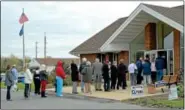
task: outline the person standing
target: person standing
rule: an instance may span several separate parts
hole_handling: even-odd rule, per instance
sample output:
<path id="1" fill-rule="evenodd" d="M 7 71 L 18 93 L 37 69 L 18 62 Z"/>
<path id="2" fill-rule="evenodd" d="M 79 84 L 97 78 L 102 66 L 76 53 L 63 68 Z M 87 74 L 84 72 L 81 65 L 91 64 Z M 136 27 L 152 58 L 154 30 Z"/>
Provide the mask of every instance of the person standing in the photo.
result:
<path id="1" fill-rule="evenodd" d="M 91 89 L 92 75 L 93 71 L 91 66 L 91 62 L 89 61 L 88 60 L 86 64 L 88 64 L 83 68 L 82 73 L 83 77 L 83 81 L 85 84 L 85 93 L 90 93 L 91 95 Z"/>
<path id="2" fill-rule="evenodd" d="M 111 89 L 114 90 L 115 90 L 116 83 L 117 79 L 118 72 L 117 71 L 117 62 L 115 60 L 111 66 Z"/>
<path id="3" fill-rule="evenodd" d="M 151 64 L 148 57 L 147 56 L 142 66 L 143 67 L 143 71 L 144 83 L 146 85 L 151 83 Z"/>
<path id="4" fill-rule="evenodd" d="M 110 62 L 106 61 L 105 61 L 103 66 L 102 69 L 102 74 L 104 81 L 104 91 L 106 92 L 110 90 L 110 81 L 109 72 L 109 68 L 108 63 Z"/>
<path id="5" fill-rule="evenodd" d="M 121 58 L 120 63 L 118 66 L 118 79 L 117 88 L 119 91 L 119 87 L 122 86 L 122 89 L 126 89 L 127 84 L 126 83 L 126 74 L 127 68 L 125 64 L 124 65 L 124 60 L 122 59 Z"/>
<path id="6" fill-rule="evenodd" d="M 157 72 L 157 81 L 161 81 L 163 76 L 164 63 L 165 63 L 162 57 L 161 58 L 161 54 L 160 53 L 157 59 L 156 57 L 155 65 Z"/>
<path id="7" fill-rule="evenodd" d="M 151 64 L 151 75 L 152 83 L 155 84 L 156 80 L 156 69 L 155 62 L 155 58 L 153 58 Z"/>
<path id="8" fill-rule="evenodd" d="M 30 90 L 31 92 L 30 88 L 31 90 L 31 86 L 33 78 L 33 77 L 29 69 L 28 70 L 28 66 L 27 64 L 24 68 L 24 73 L 25 81 L 24 79 L 25 84 L 24 95 L 25 99 L 28 99 L 30 95 Z"/>
<path id="9" fill-rule="evenodd" d="M 75 61 L 72 61 L 71 66 L 71 77 L 73 84 L 72 93 L 74 94 L 78 94 L 77 89 L 77 87 L 79 79 L 78 67 L 77 66 L 74 62 Z"/>
<path id="10" fill-rule="evenodd" d="M 95 63 L 93 65 L 93 73 L 95 80 L 95 90 L 98 91 L 102 91 L 101 87 L 102 79 L 102 65 L 103 67 L 102 63 L 100 63 L 98 58 L 96 58 Z"/>
<path id="11" fill-rule="evenodd" d="M 40 70 L 39 74 L 40 73 L 41 89 L 41 97 L 43 98 L 47 97 L 45 93 L 47 82 L 48 76 L 47 78 L 46 66 L 45 65 L 41 65 Z"/>
<path id="12" fill-rule="evenodd" d="M 79 71 L 81 75 L 81 92 L 84 92 L 84 88 L 83 75 L 81 73 L 84 68 L 86 65 L 87 60 L 88 59 L 84 58 L 83 57 L 82 62 L 80 65 Z"/>
<path id="13" fill-rule="evenodd" d="M 141 56 L 140 59 L 137 60 L 136 64 L 138 73 L 137 76 L 137 84 L 141 84 L 143 79 L 142 74 L 142 66 L 143 58 Z"/>
<path id="14" fill-rule="evenodd" d="M 57 62 L 56 73 L 56 79 L 57 85 L 56 96 L 61 97 L 63 96 L 62 92 L 63 94 L 63 81 L 66 77 L 66 75 L 63 68 L 62 61 L 61 60 Z"/>
<path id="15" fill-rule="evenodd" d="M 129 64 L 128 69 L 130 76 L 130 80 L 131 86 L 135 86 L 136 84 L 136 79 L 137 73 L 136 75 L 137 70 L 137 66 L 135 64 L 133 60 L 131 64 Z"/>
<path id="16" fill-rule="evenodd" d="M 40 95 L 40 77 L 39 68 L 38 66 L 34 72 L 34 76 L 33 76 L 35 88 L 35 95 Z"/>
<path id="17" fill-rule="evenodd" d="M 11 70 L 14 77 L 13 76 L 14 80 L 13 91 L 18 91 L 18 85 L 17 87 L 18 79 L 18 72 L 16 68 L 16 65 L 15 64 L 13 65 Z"/>
<path id="18" fill-rule="evenodd" d="M 6 69 L 6 73 L 5 82 L 6 87 L 7 85 L 7 89 L 6 100 L 8 101 L 12 101 L 11 98 L 11 88 L 14 84 L 14 77 L 12 73 L 10 65 L 8 65 Z"/>

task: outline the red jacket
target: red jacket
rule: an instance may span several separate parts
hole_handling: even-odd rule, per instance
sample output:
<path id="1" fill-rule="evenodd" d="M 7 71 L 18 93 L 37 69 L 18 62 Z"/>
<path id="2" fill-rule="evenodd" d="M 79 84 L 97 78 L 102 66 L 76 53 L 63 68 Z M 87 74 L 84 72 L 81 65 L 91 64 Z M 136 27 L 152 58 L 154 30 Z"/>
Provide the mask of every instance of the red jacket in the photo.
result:
<path id="1" fill-rule="evenodd" d="M 56 72 L 56 76 L 58 76 L 62 78 L 63 79 L 67 78 L 66 77 L 66 74 L 65 73 L 62 65 L 62 61 L 58 61 L 57 63 Z"/>

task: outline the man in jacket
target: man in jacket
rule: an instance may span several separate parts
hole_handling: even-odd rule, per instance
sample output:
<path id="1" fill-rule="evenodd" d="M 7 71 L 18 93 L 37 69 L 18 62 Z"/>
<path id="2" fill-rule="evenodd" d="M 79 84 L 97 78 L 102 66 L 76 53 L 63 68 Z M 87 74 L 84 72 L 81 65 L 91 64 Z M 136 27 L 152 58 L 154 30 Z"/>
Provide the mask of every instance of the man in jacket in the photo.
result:
<path id="1" fill-rule="evenodd" d="M 142 66 L 143 58 L 141 56 L 140 59 L 137 60 L 136 64 L 138 73 L 137 76 L 137 84 L 141 84 L 143 79 L 142 74 L 141 76 L 142 72 Z"/>
<path id="2" fill-rule="evenodd" d="M 160 54 L 159 54 L 158 58 L 156 58 L 155 64 L 157 72 L 157 81 L 161 81 L 163 76 L 164 63 L 165 63 L 163 58 L 162 58 Z"/>
<path id="3" fill-rule="evenodd" d="M 95 61 L 95 63 L 93 65 L 93 75 L 95 79 L 95 90 L 98 91 L 102 91 L 101 86 L 102 81 L 101 83 L 102 79 L 102 63 L 100 63 L 98 57 Z"/>
<path id="4" fill-rule="evenodd" d="M 25 74 L 24 72 L 25 79 L 24 77 L 25 86 L 24 95 L 26 99 L 30 96 L 31 89 L 31 85 L 33 80 L 33 76 L 32 73 L 31 73 L 29 68 L 28 67 L 28 63 L 24 68 L 24 70 Z"/>
<path id="5" fill-rule="evenodd" d="M 118 66 L 118 79 L 117 88 L 119 91 L 119 86 L 122 86 L 122 89 L 126 89 L 127 84 L 126 83 L 126 74 L 127 68 L 125 64 L 124 63 L 124 59 L 122 59 L 121 58 L 120 63 Z"/>
<path id="6" fill-rule="evenodd" d="M 56 73 L 57 89 L 56 92 L 56 96 L 60 97 L 64 96 L 62 95 L 63 89 L 63 81 L 66 77 L 66 75 L 63 68 L 62 61 L 61 60 L 57 62 Z"/>
<path id="7" fill-rule="evenodd" d="M 145 87 L 147 84 L 151 84 L 151 64 L 148 57 L 147 56 L 143 64 L 142 63 L 143 70 L 143 74 Z"/>
<path id="8" fill-rule="evenodd" d="M 110 81 L 109 70 L 108 61 L 105 61 L 103 66 L 102 69 L 102 73 L 104 74 L 102 74 L 104 81 L 104 91 L 107 92 L 110 90 Z"/>
<path id="9" fill-rule="evenodd" d="M 79 71 L 81 75 L 81 92 L 84 92 L 84 85 L 83 78 L 82 71 L 86 66 L 87 59 L 85 57 L 84 59 L 83 57 L 82 62 L 80 65 Z"/>
<path id="10" fill-rule="evenodd" d="M 18 91 L 17 82 L 18 84 L 18 72 L 16 68 L 16 65 L 13 65 L 11 71 L 14 77 L 13 76 L 14 80 L 13 91 Z"/>

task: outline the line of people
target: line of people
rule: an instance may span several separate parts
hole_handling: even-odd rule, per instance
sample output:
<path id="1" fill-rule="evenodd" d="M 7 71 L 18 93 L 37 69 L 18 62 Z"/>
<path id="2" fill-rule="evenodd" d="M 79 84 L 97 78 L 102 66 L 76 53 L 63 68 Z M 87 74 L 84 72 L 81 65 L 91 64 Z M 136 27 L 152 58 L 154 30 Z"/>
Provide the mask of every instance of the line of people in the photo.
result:
<path id="1" fill-rule="evenodd" d="M 79 68 L 79 70 L 77 66 L 73 61 L 71 64 L 71 78 L 73 83 L 72 92 L 73 94 L 77 94 L 77 86 L 80 79 L 81 83 L 81 92 L 90 93 L 92 92 L 90 86 L 91 88 L 91 84 L 94 82 L 96 92 L 97 91 L 102 91 L 101 86 L 102 82 L 102 78 L 104 82 L 104 91 L 110 91 L 111 89 L 114 90 L 117 88 L 118 90 L 121 86 L 123 88 L 121 89 L 126 89 L 127 86 L 126 79 L 127 68 L 125 64 L 123 59 L 121 59 L 119 64 L 117 67 L 117 63 L 115 60 L 113 64 L 112 63 L 111 65 L 109 61 L 106 61 L 102 64 L 97 57 L 95 61 L 93 64 L 85 58 L 83 58 Z"/>

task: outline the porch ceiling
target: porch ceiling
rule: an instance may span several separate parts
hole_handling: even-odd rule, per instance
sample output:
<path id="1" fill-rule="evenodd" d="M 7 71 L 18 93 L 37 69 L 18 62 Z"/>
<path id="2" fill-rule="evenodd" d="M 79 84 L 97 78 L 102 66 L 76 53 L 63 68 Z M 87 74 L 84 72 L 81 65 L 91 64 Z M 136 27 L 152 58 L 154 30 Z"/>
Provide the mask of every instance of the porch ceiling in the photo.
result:
<path id="1" fill-rule="evenodd" d="M 159 20 L 150 15 L 143 11 L 142 11 L 130 22 L 132 23 L 129 23 L 125 29 L 121 31 L 121 33 L 111 42 L 112 44 L 123 43 L 129 43 L 144 30 L 145 26 L 150 22 L 155 23 L 159 22 Z"/>

